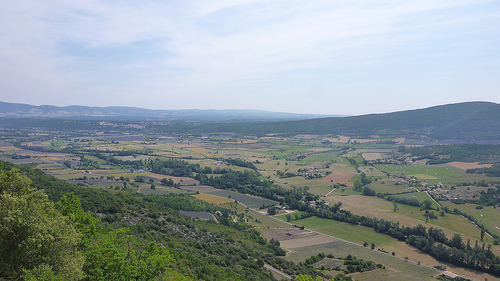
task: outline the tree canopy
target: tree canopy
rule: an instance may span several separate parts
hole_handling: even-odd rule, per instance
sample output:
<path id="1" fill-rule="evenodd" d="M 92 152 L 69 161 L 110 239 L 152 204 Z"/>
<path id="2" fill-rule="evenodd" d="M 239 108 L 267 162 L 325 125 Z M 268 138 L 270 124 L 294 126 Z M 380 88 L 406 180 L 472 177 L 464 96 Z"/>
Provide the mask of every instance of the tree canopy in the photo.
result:
<path id="1" fill-rule="evenodd" d="M 0 265 L 0 277 L 18 278 L 27 273 L 31 275 L 44 275 L 51 271 L 50 275 L 67 280 L 80 280 L 83 276 L 82 269 L 84 258 L 77 248 L 82 236 L 75 228 L 74 224 L 68 217 L 61 214 L 48 199 L 47 195 L 42 191 L 31 188 L 29 178 L 21 174 L 17 169 L 9 171 L 0 173 Z"/>

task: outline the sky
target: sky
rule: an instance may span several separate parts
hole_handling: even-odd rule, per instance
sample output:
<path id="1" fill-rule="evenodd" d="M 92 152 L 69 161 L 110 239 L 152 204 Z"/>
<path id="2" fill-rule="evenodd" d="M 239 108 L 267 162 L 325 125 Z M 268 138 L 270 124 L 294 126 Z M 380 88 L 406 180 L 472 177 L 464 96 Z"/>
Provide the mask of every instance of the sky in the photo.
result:
<path id="1" fill-rule="evenodd" d="M 38 105 L 132 106 L 154 109 L 258 109 L 278 112 L 350 115 L 391 112 L 468 101 L 500 102 L 500 0 L 410 0 L 400 1 L 378 0 L 299 1 L 263 0 L 140 0 L 88 0 L 82 1 L 60 0 L 0 0 L 0 101 Z"/>

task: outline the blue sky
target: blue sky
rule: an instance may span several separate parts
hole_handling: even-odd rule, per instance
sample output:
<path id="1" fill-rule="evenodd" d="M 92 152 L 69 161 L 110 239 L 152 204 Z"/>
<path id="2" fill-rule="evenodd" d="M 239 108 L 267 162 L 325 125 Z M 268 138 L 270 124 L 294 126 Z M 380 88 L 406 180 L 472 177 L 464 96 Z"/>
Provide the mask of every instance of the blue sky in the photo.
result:
<path id="1" fill-rule="evenodd" d="M 258 109 L 285 112 L 355 115 L 398 111 L 475 100 L 500 102 L 500 2 L 479 0 L 359 1 L 251 1 L 247 0 L 189 1 L 114 1 L 22 0 L 0 2 L 0 101 L 34 104 L 108 106 L 133 106 L 154 109 Z"/>

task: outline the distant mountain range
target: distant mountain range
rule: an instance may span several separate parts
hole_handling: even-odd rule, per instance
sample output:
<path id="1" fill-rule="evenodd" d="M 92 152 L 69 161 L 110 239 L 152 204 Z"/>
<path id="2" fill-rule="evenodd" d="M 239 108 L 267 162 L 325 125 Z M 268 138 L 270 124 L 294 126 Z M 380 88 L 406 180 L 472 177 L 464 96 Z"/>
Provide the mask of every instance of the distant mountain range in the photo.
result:
<path id="1" fill-rule="evenodd" d="M 379 114 L 374 114 L 346 117 L 326 117 L 321 115 L 280 113 L 256 110 L 152 110 L 129 107 L 97 107 L 75 106 L 62 107 L 50 106 L 35 106 L 23 104 L 16 104 L 0 102 L 0 123 L 6 128 L 28 126 L 42 128 L 47 126 L 54 128 L 69 126 L 65 119 L 80 120 L 96 120 L 136 121 L 159 120 L 172 122 L 165 124 L 150 125 L 149 129 L 159 132 L 189 133 L 231 132 L 256 135 L 275 134 L 292 135 L 296 134 L 345 135 L 365 138 L 377 136 L 385 138 L 404 136 L 414 138 L 426 137 L 438 140 L 493 140 L 500 141 L 500 104 L 489 102 L 468 102 L 437 106 L 421 109 Z"/>
<path id="2" fill-rule="evenodd" d="M 137 120 L 187 121 L 222 122 L 246 122 L 281 121 L 300 120 L 336 116 L 334 115 L 304 114 L 284 113 L 259 110 L 201 110 L 197 109 L 179 110 L 152 110 L 134 107 L 117 107 L 119 106 L 107 107 L 71 106 L 62 107 L 47 105 L 37 106 L 25 104 L 0 102 L 0 118 L 46 118 L 69 119 L 112 120 L 116 121 Z"/>

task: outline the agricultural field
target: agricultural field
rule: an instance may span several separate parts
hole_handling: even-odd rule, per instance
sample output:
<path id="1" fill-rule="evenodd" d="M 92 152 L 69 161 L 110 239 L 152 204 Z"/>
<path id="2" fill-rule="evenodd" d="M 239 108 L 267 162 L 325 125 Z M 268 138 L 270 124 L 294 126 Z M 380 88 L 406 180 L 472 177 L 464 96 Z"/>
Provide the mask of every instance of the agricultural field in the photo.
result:
<path id="1" fill-rule="evenodd" d="M 331 253 L 338 257 L 352 254 L 364 259 L 372 259 L 385 265 L 387 269 L 352 275 L 356 280 L 431 280 L 439 271 L 428 267 L 439 264 L 435 259 L 402 242 L 363 226 L 315 217 L 300 218 L 306 211 L 287 210 L 292 217 L 290 224 L 284 211 L 274 217 L 266 214 L 267 208 L 284 202 L 283 197 L 273 200 L 249 194 L 242 194 L 231 186 L 224 190 L 201 184 L 196 172 L 175 175 L 173 168 L 167 171 L 151 170 L 153 161 L 168 161 L 174 159 L 193 165 L 214 170 L 218 168 L 241 172 L 255 172 L 251 168 L 227 164 L 226 159 L 240 159 L 255 166 L 261 181 L 269 181 L 286 190 L 301 188 L 331 205 L 342 202 L 341 208 L 360 216 L 369 216 L 396 222 L 406 226 L 422 225 L 440 229 L 450 238 L 457 233 L 473 244 L 477 241 L 482 245 L 480 229 L 464 217 L 449 213 L 441 215 L 436 204 L 424 190 L 442 199 L 451 198 L 475 200 L 480 192 L 499 183 L 500 178 L 489 178 L 483 174 L 467 174 L 466 169 L 491 167 L 492 163 L 454 161 L 446 164 L 426 165 L 424 160 L 413 161 L 409 155 L 397 153 L 398 147 L 391 143 L 378 144 L 376 139 L 306 135 L 266 137 L 219 135 L 208 136 L 122 135 L 116 134 L 105 138 L 101 136 L 88 136 L 64 140 L 30 140 L 13 147 L 12 142 L 4 141 L 0 147 L 0 159 L 36 167 L 47 173 L 85 188 L 111 189 L 117 192 L 132 192 L 157 195 L 187 193 L 200 200 L 214 204 L 240 203 L 236 209 L 245 215 L 249 225 L 256 229 L 267 239 L 277 239 L 288 253 L 286 258 L 299 262 L 320 252 Z M 454 204 L 446 200 L 438 202 L 452 210 L 456 208 L 475 217 L 494 235 L 500 235 L 500 208 L 489 207 L 477 208 L 477 204 Z M 398 204 L 396 210 L 393 202 L 374 196 L 362 196 L 365 186 L 382 195 L 392 195 L 398 198 L 416 199 L 420 202 L 431 201 L 430 206 L 437 217 L 427 221 L 420 207 Z M 447 265 L 456 273 L 473 278 L 496 278 Z M 353 187 L 363 179 L 362 173 L 370 182 L 365 182 L 360 190 Z M 161 185 L 161 179 L 172 179 L 173 186 Z M 201 213 L 187 215 L 205 220 L 209 217 Z M 499 256 L 500 246 L 492 244 L 492 251 Z M 485 237 L 486 245 L 495 243 L 493 237 Z M 364 242 L 376 245 L 374 250 L 362 246 Z M 207 173 L 211 177 L 221 177 L 225 174 Z M 488 182 L 484 187 L 473 183 Z M 395 252 L 395 257 L 385 254 Z M 398 139 L 403 144 L 406 139 Z M 464 186 L 462 182 L 471 182 Z"/>
<path id="2" fill-rule="evenodd" d="M 357 279 L 363 275 L 364 280 L 402 280 L 404 277 L 404 280 L 435 280 L 433 276 L 438 275 L 438 270 L 423 266 L 419 266 L 412 262 L 407 262 L 399 258 L 384 254 L 378 251 L 365 248 L 357 245 L 344 242 L 340 240 L 336 240 L 331 242 L 308 246 L 300 247 L 293 249 L 286 259 L 296 262 L 301 262 L 313 255 L 319 253 L 332 254 L 336 257 L 345 257 L 351 255 L 358 257 L 362 257 L 367 260 L 373 260 L 386 266 L 386 269 L 379 269 L 352 276 Z"/>
<path id="3" fill-rule="evenodd" d="M 406 270 L 411 270 L 413 276 L 425 268 L 431 270 L 427 266 L 434 266 L 442 263 L 429 256 L 402 242 L 368 228 L 315 217 L 312 217 L 290 222 L 305 227 L 306 230 L 300 231 L 303 235 L 291 237 L 278 234 L 285 232 L 295 235 L 300 230 L 287 230 L 277 231 L 278 235 L 269 235 L 273 238 L 288 237 L 284 240 L 280 240 L 282 246 L 291 251 L 287 257 L 294 261 L 302 261 L 318 252 L 322 252 L 326 254 L 330 253 L 341 257 L 348 254 L 361 256 L 365 259 L 370 259 L 383 264 L 389 263 L 391 268 L 396 270 L 383 272 L 381 277 L 386 279 L 377 279 L 379 274 L 382 274 L 379 270 L 363 273 L 364 277 L 359 280 L 397 280 L 398 274 L 392 259 L 403 260 L 407 257 L 409 266 Z M 496 277 L 475 271 L 466 270 L 447 264 L 446 265 L 451 269 L 458 274 L 472 278 L 487 278 L 494 281 Z M 361 246 L 364 242 L 375 244 L 375 249 L 371 251 L 370 246 L 366 247 Z M 314 232 L 309 231 L 313 230 L 328 236 L 320 236 Z M 416 265 L 419 261 L 423 266 Z M 393 251 L 395 254 L 393 258 L 391 254 Z M 433 280 L 431 279 L 419 279 L 422 280 Z M 284 219 L 283 215 L 278 217 Z"/>
<path id="4" fill-rule="evenodd" d="M 198 199 L 209 203 L 216 204 L 223 204 L 235 202 L 232 200 L 212 195 L 204 194 L 197 194 L 192 196 Z"/>
<path id="5" fill-rule="evenodd" d="M 462 170 L 453 167 L 442 165 L 431 165 L 433 166 L 415 164 L 399 165 L 377 164 L 376 167 L 380 170 L 390 174 L 395 177 L 405 177 L 407 176 L 416 178 L 434 184 L 440 182 L 447 182 L 456 180 L 463 176 Z"/>
<path id="6" fill-rule="evenodd" d="M 425 190 L 426 189 L 420 186 L 411 186 L 402 183 L 404 182 L 400 179 L 380 179 L 376 181 L 373 181 L 370 185 L 370 187 L 374 189 L 377 193 L 378 192 L 386 194 L 398 194 L 417 191 L 421 190 Z"/>
<path id="7" fill-rule="evenodd" d="M 455 204 L 449 201 L 441 201 L 440 203 L 444 206 L 446 206 L 452 210 L 456 208 L 468 214 L 473 215 L 476 219 L 482 223 L 487 227 L 488 231 L 494 234 L 500 235 L 500 208 L 494 208 L 493 206 L 489 206 L 479 209 L 475 208 L 479 205 L 471 204 Z"/>
<path id="8" fill-rule="evenodd" d="M 470 237 L 471 241 L 480 240 L 480 230 L 464 217 L 447 213 L 444 217 L 435 211 L 437 219 L 430 219 L 427 224 L 424 215 L 424 211 L 421 211 L 419 207 L 410 206 L 402 204 L 397 204 L 398 208 L 394 213 L 394 204 L 386 200 L 375 197 L 365 196 L 358 196 L 338 196 L 326 197 L 326 201 L 332 203 L 342 202 L 342 208 L 350 211 L 358 215 L 370 216 L 391 221 L 398 222 L 402 225 L 407 226 L 416 226 L 421 224 L 427 227 L 442 229 L 448 237 L 452 237 L 454 233 L 460 233 L 467 241 Z M 493 247 L 495 251 L 500 252 L 500 247 Z"/>
<path id="9" fill-rule="evenodd" d="M 247 194 L 243 194 L 231 191 L 223 190 L 215 190 L 217 191 L 210 192 L 207 194 L 221 197 L 230 199 L 235 200 L 246 206 L 250 208 L 259 208 L 263 205 L 266 206 L 271 205 L 275 205 L 278 203 L 275 201 L 271 200 L 251 195 Z"/>

